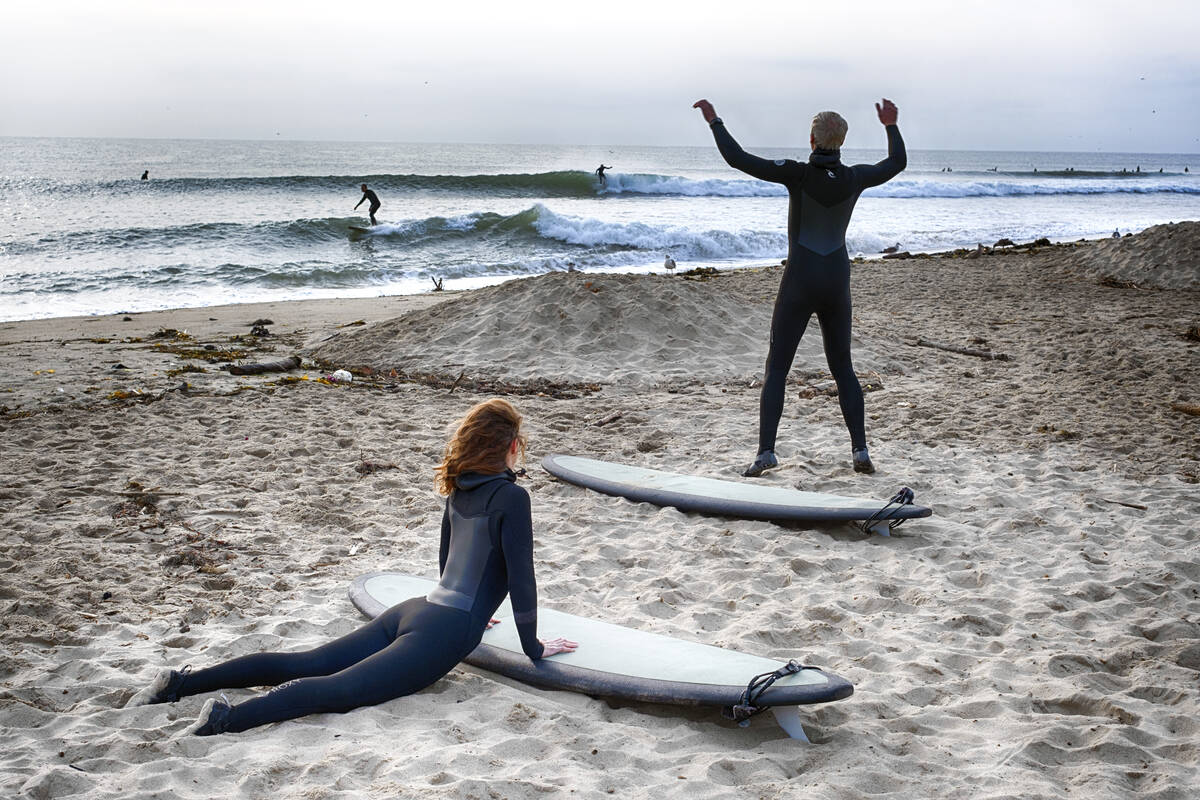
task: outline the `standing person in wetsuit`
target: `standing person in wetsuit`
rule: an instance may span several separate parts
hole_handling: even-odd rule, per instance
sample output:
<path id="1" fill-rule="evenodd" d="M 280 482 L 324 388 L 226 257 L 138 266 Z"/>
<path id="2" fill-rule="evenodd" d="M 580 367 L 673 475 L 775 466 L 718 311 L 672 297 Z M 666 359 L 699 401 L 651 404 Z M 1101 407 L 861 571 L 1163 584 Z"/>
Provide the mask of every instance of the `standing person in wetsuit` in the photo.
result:
<path id="1" fill-rule="evenodd" d="M 806 164 L 786 159 L 768 160 L 747 153 L 737 144 L 707 99 L 695 103 L 712 130 L 718 149 L 728 164 L 759 179 L 782 184 L 789 189 L 788 257 L 774 308 L 760 407 L 758 455 L 743 474 L 751 478 L 779 464 L 774 452 L 779 421 L 782 414 L 786 380 L 798 346 L 813 313 L 818 316 L 828 365 L 837 385 L 840 407 L 851 438 L 854 471 L 875 472 L 866 445 L 863 394 L 851 362 L 851 326 L 850 265 L 844 237 L 856 200 L 864 189 L 886 182 L 906 167 L 906 150 L 897 126 L 898 109 L 889 99 L 875 105 L 880 122 L 885 126 L 888 142 L 888 157 L 874 165 L 843 165 L 839 153 L 849 126 L 836 112 L 822 112 L 814 116 L 810 138 L 812 152 Z"/>
<path id="2" fill-rule="evenodd" d="M 601 164 L 595 172 L 601 187 L 606 186 L 606 178 L 604 174 L 605 170 L 613 168 L 612 167 Z"/>
<path id="3" fill-rule="evenodd" d="M 416 597 L 397 604 L 357 630 L 323 646 L 304 652 L 251 654 L 198 671 L 166 670 L 126 705 L 162 703 L 227 688 L 276 686 L 272 691 L 237 704 L 209 699 L 192 732 L 202 736 L 243 730 L 314 713 L 339 713 L 418 692 L 446 674 L 478 645 L 485 630 L 498 621 L 491 617 L 508 594 L 523 651 L 531 660 L 576 650 L 576 643 L 562 638 L 537 639 L 537 602 L 532 551 L 533 544 L 529 494 L 517 484 L 513 468 L 524 455 L 526 443 L 519 412 L 505 400 L 494 399 L 476 405 L 466 414 L 445 450 L 443 462 L 435 469 L 437 489 L 448 496 L 441 525 L 440 582 L 426 597 Z"/>
<path id="4" fill-rule="evenodd" d="M 371 224 L 373 226 L 377 224 L 375 216 L 376 211 L 382 206 L 375 192 L 369 189 L 366 183 L 364 183 L 360 186 L 363 196 L 354 208 L 355 210 L 365 201 L 370 201 L 368 211 Z"/>

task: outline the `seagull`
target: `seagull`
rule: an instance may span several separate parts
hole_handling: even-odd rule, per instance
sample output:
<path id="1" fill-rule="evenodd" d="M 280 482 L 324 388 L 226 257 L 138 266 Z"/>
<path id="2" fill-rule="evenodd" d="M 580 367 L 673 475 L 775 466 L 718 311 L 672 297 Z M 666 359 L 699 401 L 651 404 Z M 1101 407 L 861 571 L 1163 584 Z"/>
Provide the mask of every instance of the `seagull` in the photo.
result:
<path id="1" fill-rule="evenodd" d="M 670 255 L 671 254 L 667 253 L 664 260 L 664 265 L 665 269 L 671 272 L 676 268 L 676 263 Z"/>

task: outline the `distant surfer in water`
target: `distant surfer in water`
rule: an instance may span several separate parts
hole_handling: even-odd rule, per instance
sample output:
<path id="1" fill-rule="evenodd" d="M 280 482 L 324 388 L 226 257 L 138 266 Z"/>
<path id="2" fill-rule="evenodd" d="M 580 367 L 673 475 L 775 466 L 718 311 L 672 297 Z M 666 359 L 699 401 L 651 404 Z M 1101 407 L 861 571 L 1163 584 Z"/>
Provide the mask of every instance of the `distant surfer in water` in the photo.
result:
<path id="1" fill-rule="evenodd" d="M 606 186 L 606 177 L 604 173 L 606 169 L 610 169 L 613 167 L 601 164 L 595 171 L 598 181 L 601 187 Z"/>
<path id="2" fill-rule="evenodd" d="M 906 168 L 906 151 L 897 126 L 898 109 L 889 99 L 875 105 L 880 122 L 886 127 L 889 155 L 877 164 L 846 166 L 840 161 L 840 149 L 849 126 L 835 111 L 819 112 L 813 119 L 810 137 L 812 151 L 807 164 L 787 159 L 770 160 L 748 154 L 737 144 L 707 99 L 695 103 L 712 130 L 718 149 L 728 164 L 759 179 L 783 184 L 789 189 L 788 256 L 774 308 L 760 406 L 758 455 L 743 474 L 751 478 L 779 464 L 774 451 L 787 379 L 797 348 L 813 313 L 819 320 L 828 365 L 837 385 L 840 407 L 851 438 L 854 471 L 875 472 L 866 444 L 863 393 L 851 362 L 851 325 L 850 264 L 845 242 L 845 232 L 858 196 L 864 189 L 884 183 Z"/>
<path id="3" fill-rule="evenodd" d="M 275 686 L 270 692 L 237 704 L 209 699 L 191 733 L 201 736 L 235 732 L 316 713 L 340 713 L 414 693 L 442 678 L 480 643 L 484 631 L 497 621 L 492 616 L 508 594 L 522 651 L 532 660 L 575 651 L 577 643 L 563 638 L 537 639 L 537 601 L 529 494 L 516 483 L 515 465 L 524 457 L 526 442 L 520 413 L 504 399 L 492 399 L 469 409 L 446 448 L 442 463 L 435 469 L 438 492 L 448 496 L 441 525 L 440 582 L 427 596 L 404 600 L 353 632 L 315 649 L 303 652 L 250 654 L 198 671 L 166 670 L 128 702 L 127 706 L 174 702 L 183 697 L 232 688 Z"/>
<path id="4" fill-rule="evenodd" d="M 354 208 L 355 210 L 365 201 L 370 201 L 369 207 L 368 211 L 371 225 L 375 226 L 377 223 L 375 216 L 376 211 L 380 208 L 381 204 L 375 192 L 369 189 L 367 185 L 364 183 L 360 186 L 363 196 Z"/>
<path id="5" fill-rule="evenodd" d="M 147 180 L 149 179 L 148 170 L 145 170 L 141 176 L 140 180 Z"/>

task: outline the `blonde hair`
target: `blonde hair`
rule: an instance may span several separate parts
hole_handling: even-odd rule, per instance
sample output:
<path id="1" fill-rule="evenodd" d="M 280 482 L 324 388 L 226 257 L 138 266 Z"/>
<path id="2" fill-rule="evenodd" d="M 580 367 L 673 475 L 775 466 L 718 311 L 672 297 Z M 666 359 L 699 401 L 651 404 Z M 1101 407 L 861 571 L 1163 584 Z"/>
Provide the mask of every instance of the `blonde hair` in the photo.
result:
<path id="1" fill-rule="evenodd" d="M 442 463 L 435 468 L 435 487 L 440 494 L 449 495 L 455 490 L 457 477 L 468 472 L 494 473 L 503 471 L 507 467 L 506 453 L 515 439 L 519 444 L 520 458 L 524 460 L 527 441 L 525 434 L 521 430 L 522 416 L 512 404 L 502 399 L 492 399 L 480 403 L 471 408 L 459 423 L 455 432 L 446 445 Z"/>
<path id="2" fill-rule="evenodd" d="M 811 131 L 813 142 L 817 148 L 833 150 L 841 147 L 848 131 L 848 122 L 836 112 L 830 111 L 821 111 L 813 117 Z"/>

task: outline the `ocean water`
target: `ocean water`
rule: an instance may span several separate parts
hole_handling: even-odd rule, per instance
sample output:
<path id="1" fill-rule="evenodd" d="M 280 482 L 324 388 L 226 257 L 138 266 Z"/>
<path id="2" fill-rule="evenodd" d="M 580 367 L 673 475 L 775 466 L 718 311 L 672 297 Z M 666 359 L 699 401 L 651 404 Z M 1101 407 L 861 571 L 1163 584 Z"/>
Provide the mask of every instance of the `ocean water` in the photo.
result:
<path id="1" fill-rule="evenodd" d="M 449 145 L 327 142 L 0 138 L 0 320 L 288 299 L 425 292 L 440 278 L 447 288 L 469 288 L 517 276 L 567 269 L 659 271 L 668 252 L 682 268 L 773 263 L 786 255 L 786 191 L 729 169 L 713 147 Z M 934 151 L 910 150 L 908 169 L 891 182 L 862 195 L 846 239 L 851 254 L 873 255 L 894 244 L 911 251 L 941 250 L 1011 240 L 1096 238 L 1170 221 L 1200 218 L 1200 155 Z M 348 227 L 366 224 L 365 204 L 355 211 L 363 181 L 381 197 L 380 225 L 361 236 Z M 875 162 L 885 155 L 882 131 L 879 150 L 844 150 L 846 163 Z M 746 149 L 770 158 L 807 158 L 807 150 L 752 147 Z M 591 174 L 600 162 L 611 166 L 605 188 Z"/>

